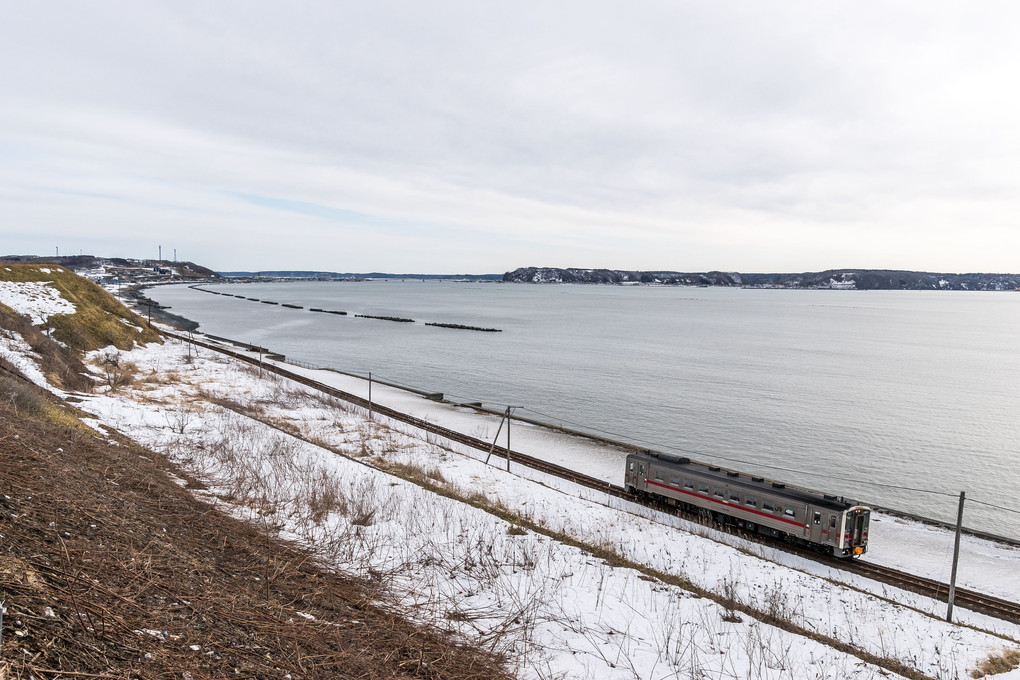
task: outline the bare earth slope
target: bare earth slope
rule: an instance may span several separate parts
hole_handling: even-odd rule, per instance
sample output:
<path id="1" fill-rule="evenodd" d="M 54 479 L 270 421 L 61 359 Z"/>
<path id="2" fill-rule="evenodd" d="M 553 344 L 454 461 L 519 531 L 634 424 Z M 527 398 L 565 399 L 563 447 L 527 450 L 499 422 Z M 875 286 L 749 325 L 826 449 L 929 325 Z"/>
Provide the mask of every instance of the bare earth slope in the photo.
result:
<path id="1" fill-rule="evenodd" d="M 270 537 L 256 525 L 229 518 L 202 500 L 199 484 L 185 480 L 165 458 L 114 433 L 101 434 L 81 422 L 75 409 L 28 381 L 8 355 L 0 355 L 0 598 L 3 608 L 0 678 L 98 677 L 103 678 L 426 678 L 458 680 L 507 677 L 501 658 L 455 643 L 449 638 L 411 623 L 381 606 L 377 584 L 327 573 L 304 552 Z M 106 292 L 63 271 L 13 266 L 0 269 L 0 281 L 48 281 L 76 305 L 75 313 L 48 316 L 49 328 L 63 328 L 87 347 L 122 341 L 130 348 L 132 336 L 154 341 L 159 337 Z M 0 335 L 26 343 L 42 370 L 65 389 L 87 390 L 91 383 L 76 352 L 47 337 L 10 307 L 0 306 Z M 22 304 L 25 296 L 7 296 L 12 305 Z"/>
<path id="2" fill-rule="evenodd" d="M 458 646 L 367 603 L 373 598 L 372 586 L 320 572 L 302 552 L 270 540 L 247 523 L 229 519 L 172 481 L 173 472 L 161 456 L 126 442 L 113 444 L 82 426 L 61 426 L 41 415 L 46 397 L 0 370 L 0 506 L 0 597 L 5 603 L 2 667 L 9 677 L 54 677 L 63 673 L 101 673 L 105 677 L 208 677 L 323 678 L 500 678 L 497 660 Z"/>

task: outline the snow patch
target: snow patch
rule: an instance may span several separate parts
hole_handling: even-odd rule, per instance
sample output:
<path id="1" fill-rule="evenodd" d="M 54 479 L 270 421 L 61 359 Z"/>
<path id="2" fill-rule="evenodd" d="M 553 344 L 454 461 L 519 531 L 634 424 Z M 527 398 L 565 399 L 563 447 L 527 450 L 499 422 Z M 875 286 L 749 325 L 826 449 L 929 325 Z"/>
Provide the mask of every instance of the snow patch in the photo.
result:
<path id="1" fill-rule="evenodd" d="M 0 303 L 12 308 L 15 312 L 28 316 L 34 325 L 41 325 L 51 316 L 58 314 L 72 314 L 76 312 L 76 308 L 74 304 L 62 297 L 59 291 L 53 287 L 50 282 L 40 282 L 36 281 L 20 282 L 0 281 Z"/>
<path id="2" fill-rule="evenodd" d="M 37 385 L 49 389 L 50 385 L 38 366 L 39 356 L 20 335 L 12 331 L 0 328 L 0 356 L 18 369 L 24 376 Z"/>

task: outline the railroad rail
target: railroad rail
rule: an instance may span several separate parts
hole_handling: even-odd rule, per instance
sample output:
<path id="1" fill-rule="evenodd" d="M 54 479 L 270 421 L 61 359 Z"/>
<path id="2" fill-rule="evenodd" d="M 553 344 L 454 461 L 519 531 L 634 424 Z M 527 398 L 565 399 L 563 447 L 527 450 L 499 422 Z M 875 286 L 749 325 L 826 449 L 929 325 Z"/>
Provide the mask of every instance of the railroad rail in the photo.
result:
<path id="1" fill-rule="evenodd" d="M 948 585 L 933 579 L 918 576 L 873 563 L 857 560 L 838 561 L 831 560 L 834 566 L 913 592 L 948 603 Z M 1020 604 L 957 586 L 953 603 L 964 608 L 1016 623 L 1020 623 Z"/>
<path id="2" fill-rule="evenodd" d="M 412 426 L 460 444 L 493 454 L 547 474 L 636 503 L 681 516 L 692 521 L 702 521 L 695 513 L 687 513 L 661 503 L 651 502 L 622 487 L 559 465 L 488 442 L 384 406 L 293 372 L 272 363 L 265 363 L 258 359 L 230 349 L 164 330 L 165 335 L 224 354 L 299 383 L 377 414 Z M 868 562 L 849 559 L 838 559 L 807 550 L 797 550 L 800 554 L 812 557 L 829 565 L 942 601 L 948 601 L 948 584 Z M 1020 604 L 974 591 L 957 587 L 954 601 L 960 607 L 1016 623 L 1020 623 Z M 754 539 L 765 540 L 765 537 L 756 535 Z M 715 528 L 727 529 L 714 523 Z"/>

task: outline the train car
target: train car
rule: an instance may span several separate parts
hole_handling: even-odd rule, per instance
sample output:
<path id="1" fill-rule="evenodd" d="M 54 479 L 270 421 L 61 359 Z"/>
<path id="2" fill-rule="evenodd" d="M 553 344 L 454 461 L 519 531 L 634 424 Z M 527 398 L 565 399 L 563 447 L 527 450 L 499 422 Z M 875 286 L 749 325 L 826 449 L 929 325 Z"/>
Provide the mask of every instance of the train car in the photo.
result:
<path id="1" fill-rule="evenodd" d="M 733 524 L 746 530 L 816 547 L 839 557 L 858 557 L 867 551 L 870 516 L 870 508 L 848 502 L 843 499 L 724 469 L 695 462 L 685 457 L 647 451 L 628 455 L 625 473 L 625 485 L 628 490 L 669 505 L 679 506 L 725 524 Z"/>

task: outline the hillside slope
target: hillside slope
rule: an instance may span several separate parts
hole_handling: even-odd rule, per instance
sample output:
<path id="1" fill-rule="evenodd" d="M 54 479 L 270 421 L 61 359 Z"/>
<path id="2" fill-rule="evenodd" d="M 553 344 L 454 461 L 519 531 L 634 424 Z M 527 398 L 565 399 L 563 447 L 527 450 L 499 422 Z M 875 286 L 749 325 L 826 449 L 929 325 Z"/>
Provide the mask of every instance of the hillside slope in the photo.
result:
<path id="1" fill-rule="evenodd" d="M 0 293 L 9 304 L 0 307 L 0 602 L 4 606 L 0 678 L 62 677 L 151 678 L 394 678 L 473 680 L 508 678 L 502 657 L 453 642 L 448 635 L 410 623 L 401 612 L 382 606 L 378 582 L 341 576 L 318 567 L 311 552 L 274 539 L 267 528 L 227 517 L 203 491 L 202 483 L 163 457 L 88 419 L 69 402 L 80 403 L 90 395 L 52 394 L 33 382 L 57 382 L 65 390 L 87 391 L 94 385 L 78 356 L 78 343 L 59 344 L 32 324 L 33 319 L 89 348 L 115 340 L 129 347 L 141 339 L 160 339 L 105 292 L 67 272 L 47 267 L 1 267 Z"/>
<path id="2" fill-rule="evenodd" d="M 114 434 L 101 437 L 39 389 L 0 368 L 0 599 L 6 607 L 0 677 L 293 678 L 421 678 L 477 680 L 503 677 L 497 658 L 450 643 L 448 638 L 412 625 L 371 602 L 376 598 L 372 584 L 321 572 L 307 553 L 271 539 L 250 524 L 226 516 L 175 482 L 178 473 L 157 453 L 145 450 Z"/>
<path id="3" fill-rule="evenodd" d="M 25 301 L 25 291 L 29 290 L 37 296 L 49 296 L 52 305 L 45 319 L 35 320 L 54 338 L 66 345 L 80 351 L 94 350 L 112 345 L 125 351 L 135 345 L 162 341 L 161 336 L 140 317 L 95 283 L 59 266 L 38 264 L 5 264 L 0 267 L 0 305 L 6 306 L 8 313 L 24 313 L 18 307 L 18 301 Z"/>

